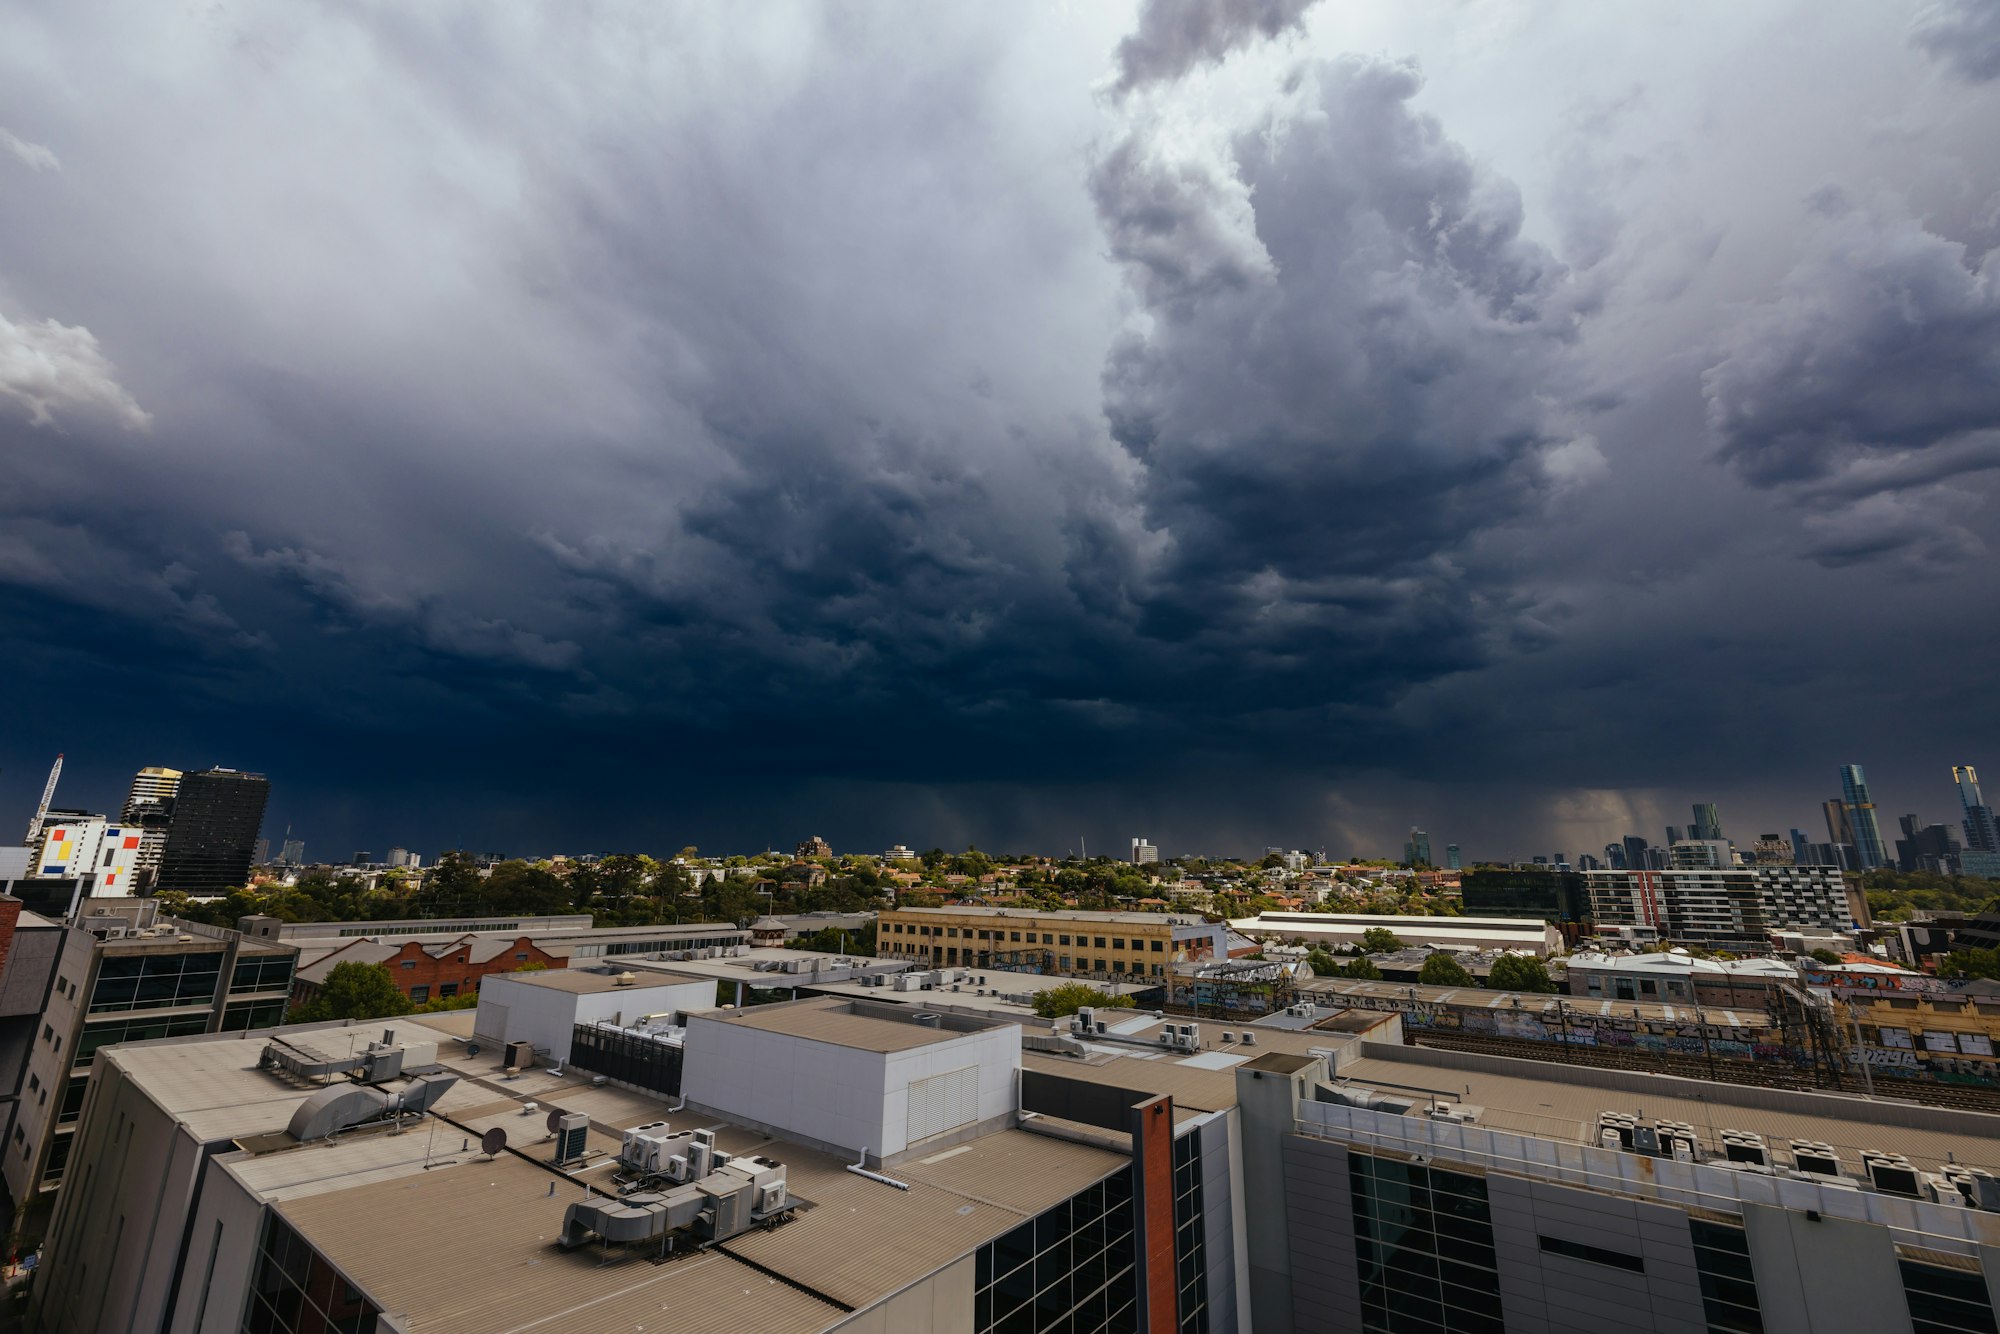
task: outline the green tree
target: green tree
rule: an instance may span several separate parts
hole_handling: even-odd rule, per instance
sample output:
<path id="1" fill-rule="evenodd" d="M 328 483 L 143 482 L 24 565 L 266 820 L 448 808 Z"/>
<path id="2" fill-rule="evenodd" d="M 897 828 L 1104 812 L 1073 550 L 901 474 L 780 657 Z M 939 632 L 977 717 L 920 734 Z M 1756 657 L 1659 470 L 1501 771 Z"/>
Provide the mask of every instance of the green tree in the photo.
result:
<path id="1" fill-rule="evenodd" d="M 1353 959 L 1343 965 L 1337 967 L 1337 974 L 1350 979 L 1376 981 L 1383 980 L 1381 970 L 1366 956 Z"/>
<path id="2" fill-rule="evenodd" d="M 1308 951 L 1306 958 L 1309 966 L 1316 976 L 1332 976 L 1341 975 L 1342 964 L 1323 948 L 1315 947 Z"/>
<path id="3" fill-rule="evenodd" d="M 1822 948 L 1817 948 L 1810 951 L 1810 957 L 1821 963 L 1829 965 L 1839 965 L 1842 961 L 1840 955 L 1830 949 Z"/>
<path id="4" fill-rule="evenodd" d="M 1973 948 L 1951 952 L 1941 962 L 1938 969 L 1939 976 L 1950 979 L 2000 979 L 2000 950 Z"/>
<path id="5" fill-rule="evenodd" d="M 406 1014 L 412 1011 L 412 1003 L 397 987 L 391 971 L 383 965 L 349 961 L 334 965 L 314 998 L 293 1010 L 287 1021 L 296 1023 L 348 1019 L 369 1019 Z"/>
<path id="6" fill-rule="evenodd" d="M 1360 943 L 1364 952 L 1372 954 L 1394 952 L 1405 948 L 1405 943 L 1390 929 L 1383 927 L 1371 927 L 1364 932 Z"/>
<path id="7" fill-rule="evenodd" d="M 1418 981 L 1424 985 L 1439 986 L 1470 986 L 1473 982 L 1472 976 L 1451 954 L 1442 951 L 1433 953 L 1426 959 L 1419 972 Z"/>
<path id="8" fill-rule="evenodd" d="M 1537 957 L 1513 954 L 1503 954 L 1496 960 L 1491 968 L 1487 984 L 1491 989 L 1521 992 L 1552 993 L 1558 989 L 1549 975 L 1544 961 Z"/>
<path id="9" fill-rule="evenodd" d="M 1088 1007 L 1107 1008 L 1131 1008 L 1134 1001 L 1128 996 L 1114 996 L 1086 983 L 1076 982 L 1061 985 L 1037 993 L 1032 1002 L 1036 1015 L 1051 1019 L 1073 1014 L 1080 1008 Z"/>

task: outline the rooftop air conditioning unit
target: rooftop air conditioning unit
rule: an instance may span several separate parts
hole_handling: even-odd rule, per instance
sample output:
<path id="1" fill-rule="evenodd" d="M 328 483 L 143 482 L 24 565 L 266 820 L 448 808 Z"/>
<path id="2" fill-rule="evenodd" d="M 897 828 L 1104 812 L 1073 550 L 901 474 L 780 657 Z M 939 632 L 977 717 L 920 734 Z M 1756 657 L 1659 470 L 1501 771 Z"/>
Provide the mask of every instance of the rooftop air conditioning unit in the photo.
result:
<path id="1" fill-rule="evenodd" d="M 1242 1044 L 1247 1046 L 1256 1045 L 1256 1036 L 1254 1032 L 1245 1029 L 1242 1035 Z"/>
<path id="2" fill-rule="evenodd" d="M 1830 1143 L 1800 1139 L 1792 1139 L 1790 1145 L 1794 1168 L 1800 1172 L 1822 1176 L 1837 1177 L 1842 1174 L 1837 1150 Z"/>
<path id="3" fill-rule="evenodd" d="M 1430 1110 L 1431 1119 L 1464 1125 L 1475 1123 L 1482 1108 L 1463 1104 L 1440 1103 L 1433 1106 Z"/>
<path id="4" fill-rule="evenodd" d="M 1223 1044 L 1228 1045 L 1234 1044 L 1235 1040 L 1235 1033 L 1228 1030 L 1224 1030 L 1221 1035 L 1221 1040 Z"/>
<path id="5" fill-rule="evenodd" d="M 2000 1178 L 1986 1169 L 1955 1164 L 1949 1164 L 1943 1168 L 1943 1173 L 1972 1207 L 1987 1211 L 2000 1210 Z"/>
<path id="6" fill-rule="evenodd" d="M 1937 1204 L 1951 1207 L 1970 1208 L 1971 1203 L 1953 1179 L 1941 1173 L 1921 1173 L 1922 1197 Z"/>
<path id="7" fill-rule="evenodd" d="M 1599 1114 L 1599 1142 L 1604 1148 L 1628 1150 L 1633 1147 L 1636 1119 L 1628 1114 L 1607 1111 Z"/>
<path id="8" fill-rule="evenodd" d="M 1726 1161 L 1745 1163 L 1753 1166 L 1764 1167 L 1769 1165 L 1769 1155 L 1764 1139 L 1757 1133 L 1726 1129 L 1721 1132 L 1723 1154 Z"/>
<path id="9" fill-rule="evenodd" d="M 1861 1154 L 1863 1171 L 1878 1192 L 1913 1198 L 1922 1198 L 1920 1175 L 1906 1156 L 1864 1149 Z"/>
<path id="10" fill-rule="evenodd" d="M 1694 1162 L 1699 1160 L 1699 1139 L 1693 1126 L 1686 1122 L 1663 1120 L 1656 1123 L 1660 1154 L 1684 1162 Z"/>

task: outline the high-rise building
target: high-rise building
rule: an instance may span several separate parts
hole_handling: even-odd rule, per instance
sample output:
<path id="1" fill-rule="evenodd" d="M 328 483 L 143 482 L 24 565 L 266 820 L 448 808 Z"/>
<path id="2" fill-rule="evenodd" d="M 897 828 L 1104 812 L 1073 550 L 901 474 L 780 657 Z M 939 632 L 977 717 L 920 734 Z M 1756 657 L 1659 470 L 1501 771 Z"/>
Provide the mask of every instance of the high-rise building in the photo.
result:
<path id="1" fill-rule="evenodd" d="M 1462 858 L 1460 845 L 1453 843 L 1446 846 L 1446 864 L 1449 869 L 1456 870 L 1462 869 Z"/>
<path id="2" fill-rule="evenodd" d="M 1970 850 L 1987 853 L 2000 853 L 2000 828 L 1992 808 L 1984 802 L 1975 768 L 1971 765 L 1953 766 L 1953 776 L 1958 788 L 1964 815 L 1965 847 Z"/>
<path id="3" fill-rule="evenodd" d="M 1623 869 L 1640 870 L 1649 869 L 1651 864 L 1648 855 L 1648 845 L 1646 840 L 1637 836 L 1628 835 L 1623 838 L 1624 857 Z"/>
<path id="4" fill-rule="evenodd" d="M 1625 869 L 1627 865 L 1626 851 L 1623 843 L 1607 843 L 1604 848 L 1606 865 L 1612 869 Z"/>
<path id="5" fill-rule="evenodd" d="M 1411 864 L 1433 865 L 1430 839 L 1426 830 L 1412 826 L 1405 848 L 1405 861 Z"/>
<path id="6" fill-rule="evenodd" d="M 161 890 L 177 890 L 196 895 L 220 895 L 247 883 L 251 862 L 269 792 L 269 783 L 265 776 L 221 767 L 181 775 L 155 886 Z"/>
<path id="7" fill-rule="evenodd" d="M 1685 841 L 1690 836 L 1685 827 L 1668 825 L 1666 829 L 1666 841 L 1669 847 L 1675 843 Z"/>
<path id="8" fill-rule="evenodd" d="M 294 866 L 303 865 L 304 857 L 304 845 L 301 839 L 292 838 L 288 836 L 283 842 L 280 860 L 283 864 Z"/>
<path id="9" fill-rule="evenodd" d="M 136 865 L 142 879 L 149 881 L 157 874 L 178 787 L 182 774 L 180 770 L 161 767 L 146 767 L 135 776 L 120 814 L 123 824 L 129 828 L 136 827 L 140 841 Z"/>
<path id="10" fill-rule="evenodd" d="M 1724 839 L 1717 809 L 1714 803 L 1703 802 L 1693 804 L 1694 823 L 1689 837 L 1702 841 L 1720 841 Z"/>
<path id="11" fill-rule="evenodd" d="M 1838 799 L 1831 799 L 1823 802 L 1823 812 L 1826 824 L 1829 842 L 1838 845 L 1852 845 L 1855 840 L 1845 803 Z"/>
<path id="12" fill-rule="evenodd" d="M 1134 865 L 1156 864 L 1160 861 L 1158 848 L 1143 837 L 1134 837 L 1131 841 L 1131 860 Z"/>
<path id="13" fill-rule="evenodd" d="M 1849 764 L 1841 767 L 1843 801 L 1861 869 L 1872 870 L 1889 864 L 1875 813 L 1875 807 L 1861 765 Z"/>
<path id="14" fill-rule="evenodd" d="M 1678 870 L 1707 869 L 1728 869 L 1734 864 L 1727 841 L 1683 839 L 1672 844 L 1669 851 L 1672 867 Z"/>
<path id="15" fill-rule="evenodd" d="M 1788 831 L 1792 847 L 1794 863 L 1802 865 L 1808 864 L 1808 849 L 1811 842 L 1803 831 L 1795 827 Z"/>
<path id="16" fill-rule="evenodd" d="M 1764 833 L 1753 843 L 1752 856 L 1755 863 L 1761 865 L 1790 865 L 1798 863 L 1795 843 L 1772 833 Z"/>

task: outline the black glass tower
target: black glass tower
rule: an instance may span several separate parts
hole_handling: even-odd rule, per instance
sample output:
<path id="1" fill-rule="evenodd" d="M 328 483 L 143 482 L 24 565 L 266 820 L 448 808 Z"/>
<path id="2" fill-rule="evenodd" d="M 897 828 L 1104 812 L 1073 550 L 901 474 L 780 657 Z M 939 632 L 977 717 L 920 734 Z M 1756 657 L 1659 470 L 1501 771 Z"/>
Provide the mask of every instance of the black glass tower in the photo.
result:
<path id="1" fill-rule="evenodd" d="M 246 884 L 269 792 L 269 781 L 262 775 L 221 768 L 183 774 L 180 780 L 155 886 L 157 891 L 176 890 L 197 895 L 218 895 Z"/>

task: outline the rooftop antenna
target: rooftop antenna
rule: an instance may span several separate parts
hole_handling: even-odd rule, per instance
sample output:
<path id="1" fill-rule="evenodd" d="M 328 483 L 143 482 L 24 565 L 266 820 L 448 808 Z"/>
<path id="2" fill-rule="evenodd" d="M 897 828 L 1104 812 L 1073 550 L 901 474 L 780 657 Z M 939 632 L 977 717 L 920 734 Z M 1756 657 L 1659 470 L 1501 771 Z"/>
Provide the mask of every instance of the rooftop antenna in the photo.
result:
<path id="1" fill-rule="evenodd" d="M 52 767 L 37 809 L 28 826 L 25 840 L 26 846 L 32 850 L 39 840 L 61 771 L 63 762 L 63 755 L 59 753 Z"/>

